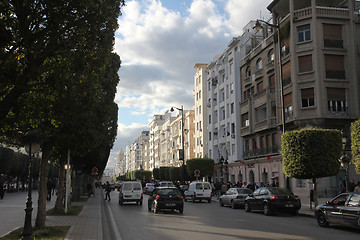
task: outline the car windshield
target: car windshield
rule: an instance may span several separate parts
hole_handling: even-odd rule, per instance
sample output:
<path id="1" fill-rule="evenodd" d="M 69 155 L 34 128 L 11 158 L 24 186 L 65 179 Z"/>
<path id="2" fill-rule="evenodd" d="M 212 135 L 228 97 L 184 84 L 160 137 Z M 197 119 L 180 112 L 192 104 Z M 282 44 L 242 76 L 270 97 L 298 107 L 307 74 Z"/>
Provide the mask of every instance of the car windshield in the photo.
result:
<path id="1" fill-rule="evenodd" d="M 288 189 L 282 188 L 269 188 L 269 191 L 273 194 L 285 194 L 292 195 L 292 194 Z"/>
<path id="2" fill-rule="evenodd" d="M 181 195 L 180 191 L 177 189 L 169 188 L 171 189 L 160 189 L 157 193 L 160 195 Z"/>
<path id="3" fill-rule="evenodd" d="M 139 183 L 134 183 L 133 186 L 133 190 L 141 190 L 141 184 Z"/>
<path id="4" fill-rule="evenodd" d="M 237 192 L 240 194 L 250 194 L 253 192 L 249 189 L 245 188 L 243 189 L 237 189 Z"/>

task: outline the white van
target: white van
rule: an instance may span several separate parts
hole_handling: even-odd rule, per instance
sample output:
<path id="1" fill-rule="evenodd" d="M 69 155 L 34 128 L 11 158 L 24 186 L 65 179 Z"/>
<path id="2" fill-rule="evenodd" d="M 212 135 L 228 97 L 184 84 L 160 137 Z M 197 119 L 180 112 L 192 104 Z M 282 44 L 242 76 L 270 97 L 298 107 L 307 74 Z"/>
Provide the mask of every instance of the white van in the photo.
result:
<path id="1" fill-rule="evenodd" d="M 211 203 L 212 194 L 212 190 L 211 186 L 209 182 L 191 182 L 188 189 L 184 193 L 184 198 L 186 202 L 188 197 L 189 198 L 194 202 L 199 199 L 200 203 L 203 199 L 209 201 L 207 202 Z"/>
<path id="2" fill-rule="evenodd" d="M 159 185 L 159 187 L 174 187 L 174 186 L 173 182 L 160 182 Z"/>
<path id="3" fill-rule="evenodd" d="M 119 189 L 119 204 L 122 205 L 123 205 L 124 202 L 135 202 L 138 204 L 142 205 L 143 197 L 143 192 L 141 182 L 131 181 L 126 181 L 125 183 L 124 181 Z"/>

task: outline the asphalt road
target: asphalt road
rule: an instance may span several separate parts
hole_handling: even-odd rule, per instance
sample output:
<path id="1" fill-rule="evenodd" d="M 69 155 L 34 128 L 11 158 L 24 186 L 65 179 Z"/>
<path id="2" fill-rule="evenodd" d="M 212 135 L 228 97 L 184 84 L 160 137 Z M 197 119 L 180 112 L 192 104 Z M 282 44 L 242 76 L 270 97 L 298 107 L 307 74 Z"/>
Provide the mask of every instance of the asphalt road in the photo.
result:
<path id="1" fill-rule="evenodd" d="M 278 214 L 274 216 L 266 216 L 262 213 L 248 213 L 241 209 L 233 209 L 226 207 L 220 207 L 217 202 L 207 203 L 208 202 L 196 203 L 186 202 L 184 208 L 184 214 L 165 212 L 157 214 L 148 211 L 147 206 L 148 195 L 144 195 L 144 204 L 141 206 L 133 204 L 128 204 L 121 206 L 118 203 L 117 192 L 111 192 L 112 200 L 103 202 L 103 239 L 106 240 L 114 239 L 123 240 L 144 239 L 149 240 L 155 239 L 176 240 L 200 240 L 204 239 L 209 240 L 252 239 L 257 239 L 261 240 L 270 239 L 288 239 L 294 240 L 317 239 L 335 240 L 344 239 L 350 240 L 354 239 L 358 240 L 360 236 L 360 230 L 350 228 L 333 226 L 329 228 L 320 228 L 314 218 L 301 216 L 294 216 L 286 214 Z"/>

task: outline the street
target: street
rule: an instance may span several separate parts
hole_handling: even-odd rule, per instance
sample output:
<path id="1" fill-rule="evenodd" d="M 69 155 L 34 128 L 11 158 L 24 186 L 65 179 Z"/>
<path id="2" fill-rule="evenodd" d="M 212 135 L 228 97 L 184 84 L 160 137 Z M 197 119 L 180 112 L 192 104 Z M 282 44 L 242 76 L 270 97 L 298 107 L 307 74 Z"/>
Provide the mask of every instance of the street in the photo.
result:
<path id="1" fill-rule="evenodd" d="M 176 240 L 187 239 L 204 239 L 209 240 L 222 239 L 329 239 L 359 239 L 360 230 L 343 227 L 332 226 L 329 228 L 320 228 L 314 218 L 303 216 L 294 216 L 286 214 L 278 214 L 274 216 L 266 216 L 262 213 L 248 213 L 241 209 L 233 209 L 226 207 L 220 207 L 217 202 L 208 203 L 204 202 L 200 203 L 185 202 L 184 210 L 183 214 L 167 212 L 162 212 L 155 214 L 147 210 L 147 202 L 148 196 L 144 194 L 144 201 L 142 206 L 131 204 L 119 205 L 118 200 L 117 191 L 111 193 L 111 201 L 103 201 L 102 207 L 103 238 L 104 240 L 117 239 L 125 240 L 138 239 L 172 239 Z"/>

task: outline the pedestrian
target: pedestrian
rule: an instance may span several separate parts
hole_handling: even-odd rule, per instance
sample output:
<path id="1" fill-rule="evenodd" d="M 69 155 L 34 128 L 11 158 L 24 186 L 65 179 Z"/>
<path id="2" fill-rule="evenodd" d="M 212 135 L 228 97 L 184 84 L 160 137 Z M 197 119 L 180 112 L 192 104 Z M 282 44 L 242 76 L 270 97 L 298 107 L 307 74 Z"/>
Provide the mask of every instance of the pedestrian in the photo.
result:
<path id="1" fill-rule="evenodd" d="M 47 184 L 47 190 L 48 194 L 47 197 L 47 201 L 51 201 L 51 199 L 52 187 L 53 187 L 51 179 L 48 179 Z"/>
<path id="2" fill-rule="evenodd" d="M 349 192 L 354 192 L 354 190 L 356 186 L 354 179 L 349 183 Z"/>
<path id="3" fill-rule="evenodd" d="M 1 180 L 0 183 L 0 199 L 3 199 L 5 190 L 4 189 L 4 184 Z"/>
<path id="4" fill-rule="evenodd" d="M 111 187 L 110 189 L 110 183 L 107 181 L 105 185 L 105 200 L 110 200 L 108 201 L 112 200 L 110 198 Z"/>
<path id="5" fill-rule="evenodd" d="M 92 187 L 90 181 L 87 183 L 87 189 L 88 197 L 91 197 L 92 193 Z"/>
<path id="6" fill-rule="evenodd" d="M 357 185 L 354 189 L 354 192 L 360 193 L 360 180 Z"/>

